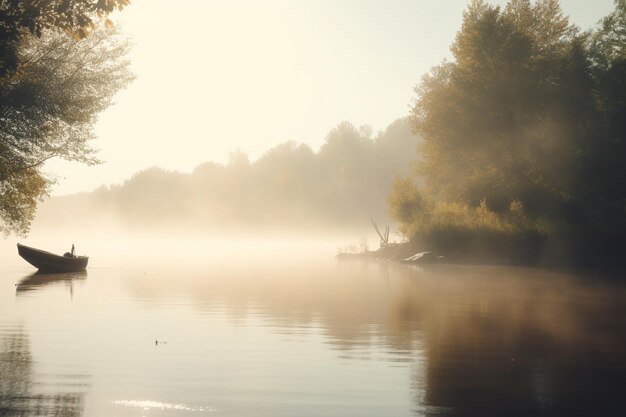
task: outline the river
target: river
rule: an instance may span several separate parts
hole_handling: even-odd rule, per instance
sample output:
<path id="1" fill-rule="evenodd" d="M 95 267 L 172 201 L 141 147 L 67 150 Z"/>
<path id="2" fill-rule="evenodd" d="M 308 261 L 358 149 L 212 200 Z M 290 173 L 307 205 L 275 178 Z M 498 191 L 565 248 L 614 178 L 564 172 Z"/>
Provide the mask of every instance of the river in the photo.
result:
<path id="1" fill-rule="evenodd" d="M 466 265 L 406 265 L 390 262 L 334 259 L 334 248 L 305 242 L 226 242 L 178 241 L 158 244 L 150 240 L 128 242 L 103 242 L 89 246 L 91 262 L 86 274 L 39 275 L 17 256 L 13 240 L 3 242 L 0 269 L 0 416 L 545 416 L 621 416 L 626 408 L 626 285 L 591 275 L 562 273 L 534 268 Z"/>

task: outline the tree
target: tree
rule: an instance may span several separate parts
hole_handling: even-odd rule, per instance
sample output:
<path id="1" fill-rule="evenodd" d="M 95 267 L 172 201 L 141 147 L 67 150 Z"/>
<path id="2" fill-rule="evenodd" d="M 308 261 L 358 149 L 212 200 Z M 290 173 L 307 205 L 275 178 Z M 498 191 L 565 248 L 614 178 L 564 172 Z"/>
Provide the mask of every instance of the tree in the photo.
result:
<path id="1" fill-rule="evenodd" d="M 607 16 L 601 20 L 601 27 L 592 36 L 591 49 L 594 62 L 597 66 L 606 70 L 615 62 L 626 59 L 626 0 L 615 0 L 615 10 Z"/>
<path id="2" fill-rule="evenodd" d="M 49 0 L 43 1 L 21 0 L 0 0 L 0 77 L 15 70 L 19 64 L 18 51 L 20 42 L 25 36 L 34 35 L 39 38 L 46 30 L 55 29 L 70 33 L 79 38 L 85 37 L 90 31 L 95 29 L 97 20 L 106 16 L 115 10 L 121 10 L 126 6 L 130 4 L 130 0 Z"/>
<path id="3" fill-rule="evenodd" d="M 418 97 L 411 115 L 414 129 L 423 135 L 423 159 L 419 172 L 424 177 L 428 191 L 436 197 L 476 205 L 484 198 L 494 209 L 503 210 L 514 200 L 520 200 L 539 211 L 556 193 L 569 192 L 566 178 L 558 174 L 571 165 L 577 139 L 561 128 L 568 124 L 577 125 L 578 110 L 571 105 L 567 92 L 585 90 L 576 85 L 575 73 L 584 62 L 576 63 L 571 51 L 577 41 L 575 30 L 562 15 L 556 1 L 539 1 L 533 6 L 528 1 L 518 0 L 509 3 L 504 11 L 479 1 L 473 1 L 465 12 L 462 26 L 451 49 L 455 60 L 436 67 L 416 90 Z M 590 96 L 583 99 L 588 104 Z"/>
<path id="4" fill-rule="evenodd" d="M 534 5 L 527 0 L 516 0 L 508 3 L 505 10 L 474 0 L 465 12 L 462 26 L 451 49 L 456 60 L 442 64 L 430 72 L 416 90 L 418 97 L 411 115 L 414 129 L 424 135 L 423 159 L 419 172 L 425 179 L 427 191 L 435 197 L 475 205 L 484 199 L 492 209 L 505 210 L 513 200 L 522 201 L 527 208 L 536 213 L 558 207 L 564 196 L 574 195 L 576 184 L 564 172 L 574 172 L 581 152 L 589 143 L 589 118 L 593 117 L 594 105 L 588 61 L 585 54 L 585 40 L 562 14 L 556 0 L 537 1 Z"/>
<path id="5" fill-rule="evenodd" d="M 98 114 L 109 106 L 115 93 L 126 86 L 132 79 L 128 61 L 124 58 L 129 46 L 115 27 L 100 25 L 94 29 L 90 36 L 81 39 L 73 38 L 52 30 L 44 30 L 39 37 L 32 35 L 22 37 L 19 42 L 18 55 L 19 69 L 0 78 L 0 198 L 0 228 L 4 233 L 11 232 L 25 233 L 34 215 L 38 199 L 45 195 L 53 181 L 41 172 L 41 166 L 47 160 L 55 157 L 91 164 L 98 162 L 93 149 L 89 146 L 89 142 L 94 136 L 93 128 Z"/>
<path id="6" fill-rule="evenodd" d="M 626 0 L 616 0 L 616 10 L 604 19 L 599 30 L 582 33 L 563 15 L 557 0 L 510 0 L 504 9 L 473 0 L 464 14 L 462 26 L 451 48 L 454 59 L 435 67 L 416 88 L 417 97 L 411 113 L 412 128 L 423 136 L 418 172 L 425 182 L 416 195 L 402 182 L 397 183 L 390 198 L 392 212 L 400 222 L 411 222 L 411 203 L 420 200 L 418 217 L 427 224 L 431 217 L 442 223 L 442 207 L 456 207 L 457 213 L 494 212 L 509 231 L 521 225 L 557 236 L 560 241 L 583 242 L 586 248 L 592 241 L 600 253 L 608 241 L 615 247 L 626 239 L 626 171 L 624 162 L 626 119 Z M 459 230 L 467 225 L 455 220 L 446 222 Z"/>

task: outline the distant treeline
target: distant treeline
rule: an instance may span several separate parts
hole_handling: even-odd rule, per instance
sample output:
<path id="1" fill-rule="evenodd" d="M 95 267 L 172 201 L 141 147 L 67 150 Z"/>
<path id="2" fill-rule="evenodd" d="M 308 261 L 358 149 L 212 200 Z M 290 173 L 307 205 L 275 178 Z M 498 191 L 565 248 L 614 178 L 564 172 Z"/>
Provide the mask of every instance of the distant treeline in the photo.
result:
<path id="1" fill-rule="evenodd" d="M 103 186 L 93 192 L 49 199 L 40 207 L 36 221 L 38 226 L 98 223 L 98 219 L 114 220 L 124 227 L 151 228 L 162 226 L 180 226 L 193 229 L 228 227 L 251 228 L 295 228 L 307 226 L 368 226 L 370 217 L 384 221 L 387 217 L 386 199 L 395 177 L 409 174 L 418 139 L 411 131 L 406 117 L 395 121 L 384 130 L 375 135 L 368 126 L 358 128 L 347 122 L 342 122 L 330 131 L 319 151 L 315 152 L 308 145 L 291 142 L 283 143 L 269 150 L 256 161 L 251 161 L 243 151 L 232 152 L 228 164 L 208 162 L 199 165 L 189 174 L 165 170 L 155 167 L 137 173 L 121 185 Z"/>

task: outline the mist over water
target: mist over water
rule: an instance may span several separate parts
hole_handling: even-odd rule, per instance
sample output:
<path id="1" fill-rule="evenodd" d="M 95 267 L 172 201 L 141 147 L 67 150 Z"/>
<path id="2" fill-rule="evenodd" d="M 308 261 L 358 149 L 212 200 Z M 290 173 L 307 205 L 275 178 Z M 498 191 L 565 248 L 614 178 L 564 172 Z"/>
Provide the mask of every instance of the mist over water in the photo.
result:
<path id="1" fill-rule="evenodd" d="M 501 415 L 616 415 L 624 404 L 620 389 L 626 381 L 624 303 L 626 288 L 615 283 L 530 268 L 448 265 L 412 266 L 389 262 L 337 261 L 332 239 L 240 239 L 224 240 L 135 238 L 72 242 L 92 257 L 86 274 L 41 276 L 16 256 L 0 266 L 0 400 L 2 415 L 167 416 L 181 415 L 276 416 L 484 415 L 486 409 Z M 12 243 L 6 240 L 0 253 L 7 254 Z"/>
<path id="2" fill-rule="evenodd" d="M 443 2 L 397 2 L 392 6 L 367 2 L 268 2 L 224 7 L 226 2 L 201 2 L 183 7 L 144 3 L 128 16 L 128 0 L 85 1 L 1 2 L 0 23 L 0 239 L 0 417 L 141 416 L 286 416 L 622 417 L 626 408 L 626 286 L 622 276 L 626 241 L 625 84 L 626 68 L 626 1 L 614 1 L 614 10 L 590 29 L 578 28 L 556 1 L 471 1 L 464 12 Z M 40 273 L 18 256 L 16 243 L 66 256 L 59 258 L 19 246 L 20 253 L 42 268 L 83 269 L 88 255 L 88 269 L 72 273 Z M 142 52 L 129 54 L 129 41 L 110 17 L 123 12 Z M 339 119 L 381 122 L 400 104 L 407 110 L 381 131 Z M 408 75 L 448 50 L 448 58 L 422 76 Z M 100 183 L 93 191 L 52 197 L 60 185 L 74 190 Z M 589 18 L 600 9 L 571 0 L 572 9 Z M 84 176 L 65 163 L 97 164 L 107 162 Z M 121 173 L 144 163 L 150 164 L 118 183 Z M 414 84 L 411 105 L 389 101 L 389 97 L 408 97 Z M 328 123 L 336 123 L 323 138 L 310 136 Z M 444 31 L 451 47 L 436 47 Z M 242 144 L 225 160 L 221 150 Z M 124 90 L 136 76 L 139 89 Z M 450 33 L 442 21 L 461 25 Z M 291 138 L 260 153 L 260 147 Z"/>
<path id="3" fill-rule="evenodd" d="M 234 236 L 294 236 L 346 234 L 369 228 L 370 217 L 382 223 L 389 223 L 387 200 L 394 177 L 408 175 L 419 138 L 412 133 L 407 118 L 399 118 L 382 131 L 375 133 L 367 126 L 356 127 L 348 122 L 342 122 L 330 130 L 319 150 L 313 150 L 306 144 L 287 142 L 274 146 L 254 161 L 242 150 L 233 152 L 228 163 L 222 164 L 208 160 L 187 173 L 168 171 L 158 167 L 147 167 L 120 184 L 106 185 L 103 177 L 103 186 L 91 192 L 47 199 L 40 205 L 31 228 L 32 232 L 61 234 L 68 229 L 99 235 L 103 232 L 116 235 L 147 234 L 163 237 L 192 235 L 216 240 L 230 239 Z"/>
<path id="4" fill-rule="evenodd" d="M 335 256 L 341 248 L 376 249 L 378 238 L 370 225 L 371 217 L 384 229 L 388 223 L 385 207 L 391 179 L 409 169 L 406 163 L 389 172 L 398 154 L 381 152 L 384 139 L 394 144 L 393 128 L 375 139 L 345 123 L 329 134 L 328 147 L 317 152 L 290 144 L 281 145 L 251 164 L 240 154 L 227 165 L 206 163 L 189 175 L 150 168 L 122 184 L 83 194 L 50 199 L 41 206 L 28 237 L 0 240 L 0 416 L 172 416 L 195 415 L 252 416 L 557 416 L 620 415 L 625 405 L 620 388 L 626 384 L 626 286 L 599 275 L 569 274 L 534 268 L 470 265 L 410 265 L 366 258 L 340 261 Z M 41 275 L 17 255 L 17 242 L 60 254 L 75 246 L 77 254 L 91 257 L 86 273 Z M 407 124 L 401 120 L 395 126 L 404 142 L 393 152 L 407 148 Z M 392 228 L 391 241 L 402 239 Z M 359 158 L 349 159 L 359 149 Z"/>

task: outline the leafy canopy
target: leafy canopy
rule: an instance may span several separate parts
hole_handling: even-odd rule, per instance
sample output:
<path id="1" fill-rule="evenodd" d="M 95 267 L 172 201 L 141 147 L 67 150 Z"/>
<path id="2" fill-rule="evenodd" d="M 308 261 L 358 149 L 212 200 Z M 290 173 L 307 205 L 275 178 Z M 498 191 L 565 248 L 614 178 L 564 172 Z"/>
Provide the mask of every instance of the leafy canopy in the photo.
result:
<path id="1" fill-rule="evenodd" d="M 94 29 L 90 36 L 83 39 L 76 39 L 51 30 L 44 31 L 40 37 L 26 36 L 20 40 L 18 57 L 20 62 L 19 69 L 0 78 L 0 221 L 0 230 L 6 233 L 11 231 L 25 233 L 34 214 L 38 199 L 45 195 L 53 180 L 41 173 L 41 166 L 47 160 L 54 157 L 91 164 L 99 162 L 88 142 L 94 137 L 93 129 L 98 114 L 110 105 L 113 95 L 128 84 L 132 78 L 129 68 L 129 63 L 124 57 L 129 47 L 116 28 L 100 26 Z"/>
<path id="2" fill-rule="evenodd" d="M 53 29 L 67 32 L 78 38 L 83 38 L 92 30 L 96 28 L 98 19 L 104 18 L 115 10 L 121 10 L 126 6 L 130 4 L 130 0 L 0 0 L 0 76 L 17 69 L 18 62 L 18 50 L 20 41 L 23 37 L 31 35 L 39 37 L 48 29 Z"/>
<path id="3" fill-rule="evenodd" d="M 464 13 L 462 25 L 451 48 L 454 59 L 432 69 L 415 89 L 416 97 L 411 113 L 411 127 L 423 137 L 417 174 L 425 185 L 418 189 L 406 181 L 398 181 L 390 197 L 391 211 L 407 230 L 417 230 L 409 226 L 415 222 L 430 223 L 437 207 L 455 205 L 488 210 L 500 215 L 512 216 L 512 210 L 546 226 L 563 239 L 583 240 L 582 236 L 608 242 L 619 236 L 626 237 L 626 141 L 626 0 L 616 0 L 615 9 L 595 31 L 582 32 L 570 23 L 556 0 L 510 0 L 503 9 L 478 0 L 473 0 Z"/>

